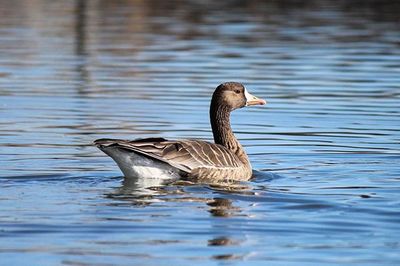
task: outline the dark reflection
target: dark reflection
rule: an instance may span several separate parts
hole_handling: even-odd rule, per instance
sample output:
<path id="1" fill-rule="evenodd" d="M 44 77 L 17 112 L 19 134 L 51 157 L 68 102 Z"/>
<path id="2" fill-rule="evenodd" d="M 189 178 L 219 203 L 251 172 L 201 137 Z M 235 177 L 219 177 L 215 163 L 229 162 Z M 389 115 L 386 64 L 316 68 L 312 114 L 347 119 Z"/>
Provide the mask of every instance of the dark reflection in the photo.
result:
<path id="1" fill-rule="evenodd" d="M 75 51 L 77 55 L 84 56 L 87 54 L 86 42 L 87 20 L 87 16 L 86 12 L 87 8 L 87 1 L 83 0 L 76 0 L 75 23 L 76 40 L 75 41 Z"/>
<path id="2" fill-rule="evenodd" d="M 216 255 L 212 256 L 213 259 L 218 260 L 235 260 L 243 258 L 243 256 L 240 256 L 232 254 L 223 254 L 219 255 Z"/>
<path id="3" fill-rule="evenodd" d="M 83 94 L 87 93 L 87 89 L 89 86 L 90 78 L 90 74 L 88 70 L 88 65 L 87 34 L 87 0 L 76 0 L 75 25 L 75 51 L 77 58 L 76 70 L 79 77 L 78 81 L 79 85 L 77 87 L 78 93 Z"/>
<path id="4" fill-rule="evenodd" d="M 220 217 L 230 217 L 236 215 L 241 212 L 241 208 L 233 206 L 232 200 L 225 198 L 216 198 L 206 203 L 210 208 L 209 207 L 209 212 L 213 215 L 211 216 Z"/>
<path id="5" fill-rule="evenodd" d="M 354 14 L 358 16 L 364 16 L 376 21 L 400 21 L 400 15 L 399 17 L 400 9 L 400 1 L 386 0 L 356 0 L 348 1 L 342 0 L 344 1 L 340 1 L 340 6 L 345 10 Z"/>
<path id="6" fill-rule="evenodd" d="M 216 191 L 229 194 L 233 194 L 250 195 L 255 195 L 255 192 L 250 182 L 244 183 L 246 182 L 218 182 L 220 183 L 215 183 L 207 184 L 210 188 Z"/>
<path id="7" fill-rule="evenodd" d="M 234 240 L 228 237 L 219 237 L 211 239 L 208 242 L 208 246 L 235 246 L 240 244 L 240 242 L 236 240 Z"/>
<path id="8" fill-rule="evenodd" d="M 372 0 L 362 1 L 358 0 L 348 1 L 303 1 L 289 0 L 261 1 L 257 0 L 249 1 L 164 1 L 155 0 L 142 2 L 122 1 L 100 1 L 98 6 L 101 16 L 100 20 L 103 27 L 113 25 L 115 16 L 121 16 L 115 25 L 114 34 L 119 35 L 119 39 L 107 40 L 115 43 L 134 37 L 125 35 L 131 33 L 142 33 L 146 31 L 158 34 L 175 35 L 181 40 L 190 40 L 201 37 L 213 37 L 224 40 L 218 31 L 209 30 L 205 31 L 200 26 L 211 26 L 215 24 L 250 22 L 269 24 L 291 24 L 283 18 L 302 11 L 331 10 L 344 11 L 347 16 L 382 21 L 399 21 L 400 5 L 398 1 L 386 1 Z M 321 16 L 309 19 L 305 18 L 298 26 L 326 25 L 329 18 Z M 248 32 L 242 32 L 242 36 L 238 36 L 236 40 L 249 43 L 261 40 L 262 36 Z M 351 19 L 343 22 L 351 24 Z M 221 16 L 218 20 L 214 19 L 217 15 Z M 221 10 L 225 10 L 222 16 Z M 277 17 L 276 13 L 282 15 Z"/>

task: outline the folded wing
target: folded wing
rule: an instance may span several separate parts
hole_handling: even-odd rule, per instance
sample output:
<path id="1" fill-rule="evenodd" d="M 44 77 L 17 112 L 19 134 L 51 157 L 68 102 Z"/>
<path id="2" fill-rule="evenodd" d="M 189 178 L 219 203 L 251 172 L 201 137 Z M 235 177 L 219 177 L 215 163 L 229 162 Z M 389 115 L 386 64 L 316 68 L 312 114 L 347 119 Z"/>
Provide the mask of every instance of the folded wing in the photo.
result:
<path id="1" fill-rule="evenodd" d="M 132 151 L 162 161 L 187 173 L 190 173 L 193 169 L 202 167 L 207 168 L 238 168 L 241 164 L 239 158 L 231 151 L 220 145 L 214 144 L 204 141 L 191 140 L 171 141 L 161 138 L 148 138 L 146 139 L 142 139 L 130 141 L 126 140 L 110 139 L 100 139 L 95 141 L 95 144 L 101 148 L 101 146 L 116 146 L 123 149 Z"/>

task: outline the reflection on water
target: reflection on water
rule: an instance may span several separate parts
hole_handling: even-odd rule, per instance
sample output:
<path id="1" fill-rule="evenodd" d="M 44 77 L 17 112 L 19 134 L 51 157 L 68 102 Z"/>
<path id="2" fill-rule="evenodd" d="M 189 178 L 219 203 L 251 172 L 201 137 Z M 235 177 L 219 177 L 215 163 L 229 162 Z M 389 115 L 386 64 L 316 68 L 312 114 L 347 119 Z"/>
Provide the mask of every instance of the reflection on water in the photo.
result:
<path id="1" fill-rule="evenodd" d="M 216 198 L 207 203 L 208 206 L 210 206 L 209 212 L 214 216 L 219 217 L 229 217 L 235 214 L 236 213 L 240 212 L 240 209 L 233 206 L 232 207 L 232 202 L 230 199 L 222 198 Z"/>
<path id="2" fill-rule="evenodd" d="M 400 137 L 400 33 L 398 29 L 400 7 L 398 1 L 286 1 L 91 1 L 5 0 L 0 2 L 0 188 L 0 261 L 6 265 L 25 265 L 27 261 L 39 261 L 44 265 L 215 265 L 223 263 L 264 265 L 268 263 L 284 265 L 395 265 L 400 263 L 398 248 L 399 215 Z M 246 183 L 225 185 L 178 183 L 163 186 L 150 180 L 124 180 L 115 164 L 89 143 L 100 137 L 130 138 L 150 137 L 211 139 L 208 117 L 209 98 L 215 86 L 229 80 L 243 82 L 253 93 L 269 100 L 266 107 L 236 111 L 232 118 L 234 130 L 249 154 L 255 172 L 252 180 Z"/>
<path id="3" fill-rule="evenodd" d="M 120 205 L 125 206 L 131 204 L 135 206 L 149 206 L 147 205 L 168 202 L 190 202 L 203 203 L 209 207 L 209 212 L 212 216 L 221 217 L 230 217 L 234 215 L 240 215 L 240 208 L 233 206 L 232 200 L 228 198 L 206 198 L 201 196 L 197 196 L 193 193 L 189 194 L 186 190 L 188 186 L 197 187 L 210 189 L 214 191 L 236 194 L 240 193 L 244 195 L 255 195 L 256 193 L 250 190 L 248 186 L 227 184 L 228 185 L 210 185 L 196 184 L 184 181 L 179 181 L 173 184 L 167 186 L 163 186 L 159 183 L 143 183 L 142 180 L 124 179 L 123 178 L 122 185 L 111 192 L 106 192 L 105 197 L 116 201 L 109 204 L 116 206 Z M 156 182 L 160 180 L 152 180 Z"/>

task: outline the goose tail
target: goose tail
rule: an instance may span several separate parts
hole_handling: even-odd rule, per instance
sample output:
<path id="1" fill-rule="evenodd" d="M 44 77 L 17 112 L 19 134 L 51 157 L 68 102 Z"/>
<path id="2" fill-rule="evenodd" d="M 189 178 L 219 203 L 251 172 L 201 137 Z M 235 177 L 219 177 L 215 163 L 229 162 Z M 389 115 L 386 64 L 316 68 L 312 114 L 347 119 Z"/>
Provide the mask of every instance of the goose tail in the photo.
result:
<path id="1" fill-rule="evenodd" d="M 115 139 L 109 139 L 103 138 L 94 141 L 93 144 L 115 161 L 126 178 L 147 179 L 159 179 L 167 181 L 174 181 L 178 179 L 182 176 L 183 172 L 176 168 L 166 163 L 134 151 L 132 150 L 128 150 L 118 145 L 125 140 Z"/>

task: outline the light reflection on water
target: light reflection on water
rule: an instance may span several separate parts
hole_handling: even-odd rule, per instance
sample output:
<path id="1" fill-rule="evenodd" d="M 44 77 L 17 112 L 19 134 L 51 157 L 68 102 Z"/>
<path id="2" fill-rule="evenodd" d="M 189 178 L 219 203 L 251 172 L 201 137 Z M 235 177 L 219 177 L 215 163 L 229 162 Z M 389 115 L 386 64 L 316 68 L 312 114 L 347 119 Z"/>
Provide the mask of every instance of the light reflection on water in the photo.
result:
<path id="1" fill-rule="evenodd" d="M 266 264 L 283 265 L 313 264 L 394 265 L 399 263 L 399 153 L 400 60 L 399 5 L 389 1 L 308 1 L 301 3 L 290 1 L 250 1 L 241 3 L 132 1 L 20 1 L 0 2 L 0 210 L 0 259 L 7 265 L 23 265 L 28 261 L 40 260 L 41 265 L 172 265 Z M 234 130 L 248 152 L 255 172 L 253 181 L 231 188 L 200 184 L 178 184 L 143 189 L 143 184 L 123 180 L 115 164 L 89 144 L 95 139 L 102 137 L 129 138 L 160 136 L 168 138 L 194 138 L 211 140 L 208 122 L 209 98 L 215 86 L 228 79 L 244 82 L 251 92 L 268 100 L 267 107 L 236 111 L 232 118 Z"/>

